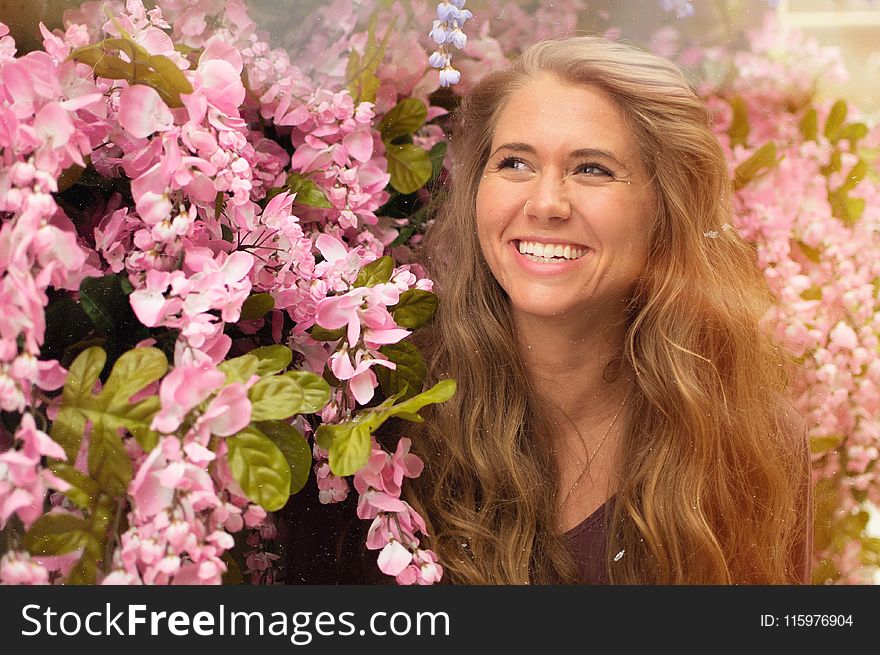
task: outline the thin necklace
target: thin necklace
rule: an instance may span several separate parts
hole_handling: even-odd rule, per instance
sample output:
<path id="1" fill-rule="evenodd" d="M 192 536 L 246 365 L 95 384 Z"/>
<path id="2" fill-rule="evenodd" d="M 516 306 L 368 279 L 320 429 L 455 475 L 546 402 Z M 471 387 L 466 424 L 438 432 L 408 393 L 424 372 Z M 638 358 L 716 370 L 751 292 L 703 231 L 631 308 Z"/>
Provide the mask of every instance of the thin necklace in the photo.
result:
<path id="1" fill-rule="evenodd" d="M 593 453 L 588 459 L 586 465 L 568 491 L 562 502 L 561 507 L 564 507 L 575 488 L 583 478 L 584 474 L 588 471 L 593 460 L 604 443 L 612 428 L 615 424 L 629 396 L 631 389 L 628 389 L 623 401 L 619 407 L 607 429 L 606 429 Z"/>

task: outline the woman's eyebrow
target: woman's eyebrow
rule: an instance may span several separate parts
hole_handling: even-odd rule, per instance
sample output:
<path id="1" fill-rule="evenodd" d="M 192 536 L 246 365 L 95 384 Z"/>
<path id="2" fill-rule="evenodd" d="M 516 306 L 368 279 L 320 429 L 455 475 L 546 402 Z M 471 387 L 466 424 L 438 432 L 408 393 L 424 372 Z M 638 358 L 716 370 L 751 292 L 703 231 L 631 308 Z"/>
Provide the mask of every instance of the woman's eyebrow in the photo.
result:
<path id="1" fill-rule="evenodd" d="M 573 151 L 569 153 L 569 159 L 593 158 L 597 157 L 609 160 L 623 168 L 628 168 L 614 154 L 606 150 L 594 148 L 581 148 Z M 508 150 L 530 154 L 536 154 L 535 148 L 527 143 L 517 142 L 511 142 L 499 146 L 492 154 L 493 157 L 499 150 Z"/>

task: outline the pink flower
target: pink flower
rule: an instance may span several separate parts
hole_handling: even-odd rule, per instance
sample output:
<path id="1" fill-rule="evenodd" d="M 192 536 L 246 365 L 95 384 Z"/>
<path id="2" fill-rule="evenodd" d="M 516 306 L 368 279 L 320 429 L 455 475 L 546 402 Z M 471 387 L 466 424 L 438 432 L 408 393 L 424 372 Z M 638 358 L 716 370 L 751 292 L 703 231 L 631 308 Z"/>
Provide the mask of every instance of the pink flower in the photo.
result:
<path id="1" fill-rule="evenodd" d="M 181 366 L 176 367 L 163 379 L 160 389 L 160 398 L 162 402 L 162 410 L 154 417 L 151 428 L 168 434 L 176 430 L 188 412 L 206 399 L 225 382 L 225 374 L 217 370 L 209 363 L 197 367 Z"/>
<path id="2" fill-rule="evenodd" d="M 174 121 L 172 114 L 156 90 L 148 86 L 137 84 L 123 90 L 119 100 L 119 119 L 121 126 L 137 138 L 147 138 L 157 132 L 164 132 L 172 126 Z"/>

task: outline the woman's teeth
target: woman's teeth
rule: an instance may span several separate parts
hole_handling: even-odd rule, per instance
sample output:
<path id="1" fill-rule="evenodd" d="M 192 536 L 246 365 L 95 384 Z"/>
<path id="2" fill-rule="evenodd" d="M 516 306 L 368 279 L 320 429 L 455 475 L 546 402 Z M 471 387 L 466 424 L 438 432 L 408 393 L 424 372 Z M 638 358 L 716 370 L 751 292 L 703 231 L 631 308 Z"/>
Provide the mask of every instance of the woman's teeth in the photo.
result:
<path id="1" fill-rule="evenodd" d="M 557 262 L 563 259 L 570 260 L 578 259 L 586 254 L 586 249 L 569 245 L 555 244 L 545 244 L 533 242 L 521 241 L 517 245 L 519 252 L 532 261 L 539 263 L 550 263 Z"/>

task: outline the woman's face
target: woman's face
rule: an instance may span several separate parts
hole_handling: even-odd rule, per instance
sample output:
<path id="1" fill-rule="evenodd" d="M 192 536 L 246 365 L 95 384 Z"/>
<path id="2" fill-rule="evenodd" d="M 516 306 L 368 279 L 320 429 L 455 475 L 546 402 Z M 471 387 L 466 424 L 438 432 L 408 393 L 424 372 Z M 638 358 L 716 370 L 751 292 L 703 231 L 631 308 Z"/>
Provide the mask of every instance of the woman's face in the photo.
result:
<path id="1" fill-rule="evenodd" d="M 598 87 L 569 84 L 550 74 L 543 74 L 511 96 L 498 121 L 476 200 L 478 234 L 482 252 L 495 278 L 509 296 L 513 311 L 544 317 L 610 310 L 617 317 L 622 306 L 632 295 L 635 282 L 644 269 L 649 251 L 649 236 L 656 209 L 655 194 L 622 109 Z M 552 262 L 543 258 L 552 254 Z"/>

